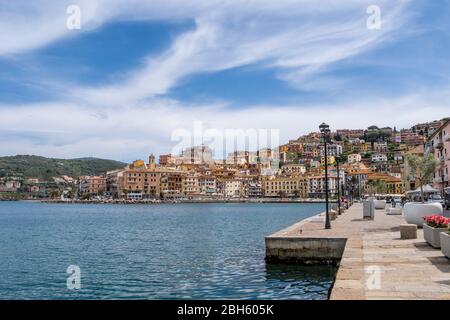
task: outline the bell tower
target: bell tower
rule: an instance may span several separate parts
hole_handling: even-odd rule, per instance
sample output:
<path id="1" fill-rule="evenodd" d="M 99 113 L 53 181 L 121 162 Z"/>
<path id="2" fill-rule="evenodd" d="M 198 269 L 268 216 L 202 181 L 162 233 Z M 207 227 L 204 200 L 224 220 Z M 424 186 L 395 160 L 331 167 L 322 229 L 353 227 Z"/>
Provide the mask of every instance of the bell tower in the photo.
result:
<path id="1" fill-rule="evenodd" d="M 149 160 L 148 165 L 149 169 L 153 169 L 151 170 L 155 169 L 156 165 L 155 164 L 155 157 L 152 153 L 149 157 Z"/>

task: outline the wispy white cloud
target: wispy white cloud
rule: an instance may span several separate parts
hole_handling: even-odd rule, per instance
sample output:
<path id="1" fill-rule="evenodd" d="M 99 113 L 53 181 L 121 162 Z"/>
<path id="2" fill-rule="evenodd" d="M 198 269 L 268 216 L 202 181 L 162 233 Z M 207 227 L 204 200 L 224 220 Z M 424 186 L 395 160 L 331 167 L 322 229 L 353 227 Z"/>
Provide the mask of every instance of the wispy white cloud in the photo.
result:
<path id="1" fill-rule="evenodd" d="M 0 56 L 11 56 L 15 54 L 21 53 L 40 48 L 62 38 L 76 35 L 75 31 L 67 29 L 66 23 L 68 16 L 66 12 L 68 6 L 74 2 L 70 1 L 55 1 L 47 0 L 25 1 L 14 1 L 2 0 L 0 3 Z M 104 15 L 98 15 L 97 5 L 96 1 L 82 0 L 76 2 L 83 8 L 82 15 L 82 20 L 84 23 L 85 31 L 89 31 L 103 23 Z"/>
<path id="2" fill-rule="evenodd" d="M 281 129 L 281 142 L 316 129 L 319 123 L 326 120 L 334 128 L 340 127 L 361 128 L 372 124 L 408 127 L 419 119 L 430 120 L 445 116 L 448 108 L 443 102 L 450 97 L 447 91 L 433 93 L 423 92 L 401 96 L 388 101 L 381 98 L 363 97 L 358 101 L 336 99 L 333 103 L 310 106 L 303 104 L 246 106 L 240 109 L 232 108 L 227 104 L 207 105 L 189 105 L 169 98 L 171 90 L 191 75 L 214 72 L 250 65 L 274 69 L 281 79 L 302 90 L 314 90 L 347 85 L 344 81 L 326 73 L 340 62 L 350 59 L 396 39 L 400 35 L 408 19 L 405 1 L 378 0 L 382 10 L 383 24 L 381 30 L 367 30 L 366 25 L 367 14 L 365 10 L 372 1 L 351 0 L 341 1 L 290 0 L 270 1 L 266 0 L 200 1 L 162 0 L 146 1 L 93 0 L 77 1 L 82 8 L 82 31 L 70 31 L 65 28 L 65 7 L 75 1 L 54 1 L 38 0 L 29 5 L 29 1 L 1 2 L 0 29 L 7 31 L 0 33 L 0 56 L 12 56 L 42 47 L 66 37 L 81 36 L 109 22 L 119 20 L 193 20 L 196 28 L 180 34 L 162 54 L 146 57 L 139 68 L 131 70 L 114 83 L 97 86 L 59 87 L 58 91 L 62 92 L 60 101 L 25 105 L 0 105 L 0 154 L 27 153 L 62 157 L 99 156 L 125 160 L 150 153 L 170 152 L 174 144 L 170 139 L 172 131 L 181 128 L 191 129 L 193 121 L 200 120 L 209 128 L 269 128 Z M 44 83 L 55 83 L 55 79 L 43 78 Z"/>
<path id="3" fill-rule="evenodd" d="M 308 82 L 315 75 L 331 64 L 351 57 L 381 45 L 384 41 L 393 37 L 393 33 L 405 22 L 407 17 L 402 2 L 382 1 L 384 17 L 381 30 L 367 30 L 366 25 L 367 16 L 363 2 L 348 1 L 338 5 L 330 2 L 296 1 L 277 2 L 278 11 L 273 4 L 252 1 L 244 7 L 216 5 L 205 12 L 201 11 L 195 16 L 196 28 L 179 36 L 168 50 L 159 56 L 149 57 L 142 68 L 131 73 L 120 82 L 112 85 L 76 89 L 74 95 L 90 101 L 121 105 L 128 102 L 141 100 L 151 96 L 166 94 L 184 78 L 193 74 L 219 71 L 252 64 L 262 64 L 267 67 L 279 69 L 281 73 L 280 79 L 293 83 L 295 87 L 311 88 L 314 82 Z M 309 15 L 314 11 L 314 19 Z"/>
<path id="4" fill-rule="evenodd" d="M 151 153 L 170 153 L 179 141 L 171 141 L 172 133 L 176 130 L 185 129 L 191 132 L 195 121 L 202 121 L 204 130 L 214 128 L 222 132 L 226 129 L 280 129 L 280 142 L 285 142 L 302 134 L 317 130 L 318 125 L 324 121 L 330 124 L 332 129 L 343 128 L 364 128 L 370 125 L 408 127 L 418 121 L 429 121 L 448 116 L 448 106 L 446 102 L 450 97 L 450 90 L 445 92 L 420 92 L 395 99 L 373 99 L 356 103 L 349 101 L 341 103 L 337 109 L 334 105 L 259 105 L 232 111 L 225 105 L 200 105 L 187 107 L 175 101 L 158 100 L 135 107 L 117 108 L 106 108 L 100 111 L 78 105 L 44 104 L 18 106 L 0 106 L 2 114 L 0 121 L 0 154 L 33 154 L 62 157 L 77 157 L 85 155 L 111 158 L 130 161 L 135 157 L 144 157 Z"/>
<path id="5" fill-rule="evenodd" d="M 74 1 L 57 1 L 41 0 L 33 3 L 18 1 L 8 5 L 0 20 L 0 29 L 6 30 L 0 37 L 0 55 L 12 54 L 40 47 L 64 37 L 79 36 L 111 21 L 123 19 L 166 20 L 194 20 L 197 28 L 180 35 L 164 53 L 158 56 L 149 56 L 139 69 L 131 71 L 116 83 L 91 87 L 67 88 L 74 98 L 81 98 L 86 102 L 103 105 L 104 103 L 121 105 L 157 95 L 166 94 L 183 79 L 194 74 L 218 71 L 251 64 L 260 64 L 280 70 L 282 79 L 293 83 L 295 87 L 301 87 L 311 78 L 329 65 L 359 54 L 380 45 L 401 27 L 407 17 L 406 2 L 399 1 L 379 0 L 378 4 L 382 9 L 383 26 L 381 30 L 367 30 L 366 25 L 366 8 L 373 2 L 350 0 L 343 1 L 285 0 L 276 1 L 260 0 L 207 1 L 157 0 L 150 1 L 138 0 L 127 1 L 115 0 L 89 0 L 75 1 L 82 9 L 82 30 L 66 30 L 66 7 Z M 312 81 L 304 86 L 311 88 Z"/>

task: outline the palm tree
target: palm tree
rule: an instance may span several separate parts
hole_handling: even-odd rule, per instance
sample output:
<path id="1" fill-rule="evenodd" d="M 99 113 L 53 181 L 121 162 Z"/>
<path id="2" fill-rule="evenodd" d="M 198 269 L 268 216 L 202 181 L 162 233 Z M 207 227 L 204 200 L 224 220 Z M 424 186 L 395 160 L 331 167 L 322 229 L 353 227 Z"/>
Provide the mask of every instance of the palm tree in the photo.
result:
<path id="1" fill-rule="evenodd" d="M 423 186 L 427 184 L 432 182 L 433 176 L 439 165 L 439 161 L 431 154 L 420 156 L 411 154 L 406 157 L 407 163 L 408 177 L 413 180 L 419 182 L 421 193 L 421 200 L 424 204 L 424 197 Z"/>

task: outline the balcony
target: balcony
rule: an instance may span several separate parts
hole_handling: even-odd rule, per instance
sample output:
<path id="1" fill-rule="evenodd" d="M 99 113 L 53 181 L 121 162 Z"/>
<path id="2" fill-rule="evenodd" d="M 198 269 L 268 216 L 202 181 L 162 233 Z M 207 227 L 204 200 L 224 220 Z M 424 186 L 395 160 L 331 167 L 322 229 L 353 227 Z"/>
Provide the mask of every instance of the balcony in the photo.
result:
<path id="1" fill-rule="evenodd" d="M 442 139 L 438 139 L 437 141 L 436 139 L 435 145 L 434 143 L 435 148 L 442 149 L 444 144 L 443 145 L 443 141 Z"/>
<path id="2" fill-rule="evenodd" d="M 448 133 L 444 135 L 443 139 L 445 142 L 449 142 L 450 140 L 450 134 Z"/>

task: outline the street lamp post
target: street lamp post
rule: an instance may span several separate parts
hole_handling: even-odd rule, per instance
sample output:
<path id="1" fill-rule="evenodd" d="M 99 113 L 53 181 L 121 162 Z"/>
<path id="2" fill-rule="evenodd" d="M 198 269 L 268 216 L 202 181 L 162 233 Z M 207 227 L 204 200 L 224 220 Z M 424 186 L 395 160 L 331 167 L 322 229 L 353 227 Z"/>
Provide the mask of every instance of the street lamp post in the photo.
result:
<path id="1" fill-rule="evenodd" d="M 339 162 L 337 158 L 336 158 L 337 176 L 337 194 L 338 200 L 338 215 L 342 214 L 341 213 L 341 203 L 340 194 L 341 196 L 340 187 L 340 179 Z"/>
<path id="2" fill-rule="evenodd" d="M 319 127 L 321 133 L 324 141 L 324 149 L 325 171 L 325 188 L 326 210 L 325 229 L 331 229 L 330 219 L 329 214 L 329 210 L 328 189 L 328 162 L 327 143 L 328 141 L 330 136 L 330 132 L 329 125 L 322 123 Z"/>
<path id="3" fill-rule="evenodd" d="M 362 198 L 362 192 L 361 179 L 361 175 L 359 172 L 358 177 L 358 197 L 360 201 Z"/>
<path id="4" fill-rule="evenodd" d="M 445 195 L 445 191 L 444 193 L 445 186 L 445 182 L 444 169 L 442 169 L 441 181 L 442 183 L 442 196 L 444 199 Z"/>
<path id="5" fill-rule="evenodd" d="M 346 178 L 344 173 L 344 181 L 343 185 L 344 195 L 346 199 L 346 209 L 348 209 L 350 205 L 351 196 L 350 191 L 350 187 L 351 189 L 347 176 Z"/>

